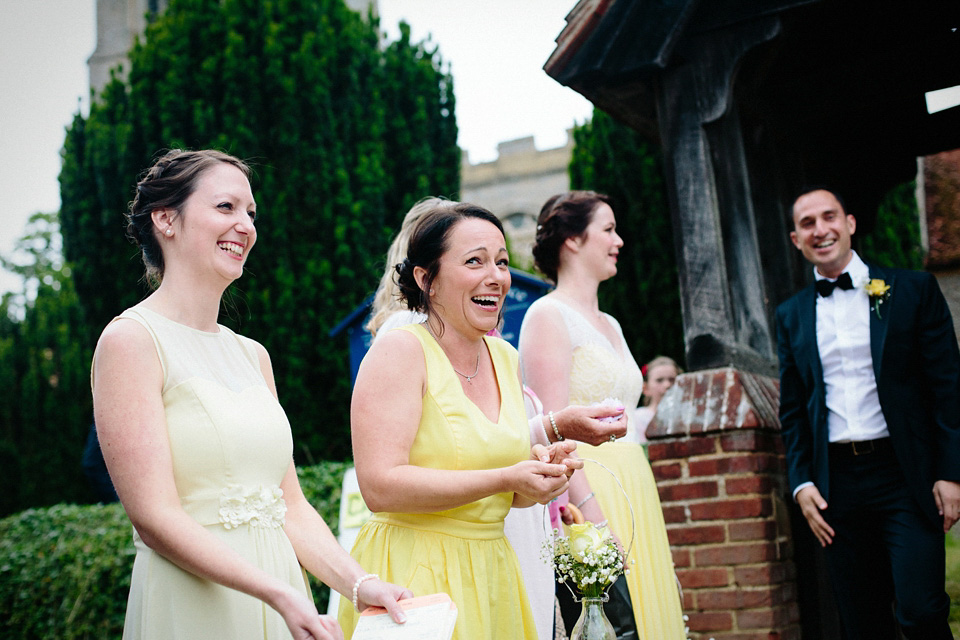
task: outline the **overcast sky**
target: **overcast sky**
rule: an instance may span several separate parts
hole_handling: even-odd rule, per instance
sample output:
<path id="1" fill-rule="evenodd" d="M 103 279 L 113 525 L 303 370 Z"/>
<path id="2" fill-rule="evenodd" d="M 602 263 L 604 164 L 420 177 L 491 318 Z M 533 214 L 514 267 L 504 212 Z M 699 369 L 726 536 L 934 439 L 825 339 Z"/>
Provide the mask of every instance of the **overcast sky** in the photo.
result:
<path id="1" fill-rule="evenodd" d="M 497 142 L 533 135 L 539 149 L 553 148 L 565 144 L 566 129 L 589 118 L 593 107 L 582 97 L 552 80 L 541 70 L 576 0 L 484 0 L 480 2 L 461 2 L 450 0 L 379 0 L 381 26 L 394 38 L 401 18 L 410 23 L 415 41 L 430 36 L 439 45 L 442 58 L 450 63 L 454 78 L 460 146 L 468 151 L 472 163 L 495 159 Z M 0 143 L 0 192 L 4 201 L 0 213 L 0 254 L 9 256 L 31 213 L 57 211 L 60 207 L 58 176 L 65 130 L 79 108 L 87 114 L 88 76 L 86 61 L 95 48 L 95 0 L 4 0 L 0 36 Z M 0 270 L 0 293 L 18 285 L 15 279 Z"/>

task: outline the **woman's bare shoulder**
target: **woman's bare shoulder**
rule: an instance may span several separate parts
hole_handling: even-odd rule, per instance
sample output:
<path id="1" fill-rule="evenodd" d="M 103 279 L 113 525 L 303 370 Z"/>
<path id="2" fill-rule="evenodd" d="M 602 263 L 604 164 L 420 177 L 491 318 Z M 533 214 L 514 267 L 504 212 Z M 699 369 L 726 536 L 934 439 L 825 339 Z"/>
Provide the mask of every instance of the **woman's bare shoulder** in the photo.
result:
<path id="1" fill-rule="evenodd" d="M 149 353 L 155 350 L 153 339 L 146 327 L 132 318 L 118 317 L 105 327 L 99 338 L 96 350 L 98 355 L 111 354 L 118 354 L 132 355 L 140 352 Z"/>

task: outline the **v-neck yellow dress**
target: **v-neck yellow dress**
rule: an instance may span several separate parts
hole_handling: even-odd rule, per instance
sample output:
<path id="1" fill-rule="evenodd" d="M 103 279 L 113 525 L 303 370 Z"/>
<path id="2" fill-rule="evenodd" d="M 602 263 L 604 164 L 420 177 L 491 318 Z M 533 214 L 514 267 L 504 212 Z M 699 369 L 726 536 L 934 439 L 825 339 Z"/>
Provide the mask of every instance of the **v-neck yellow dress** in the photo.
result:
<path id="1" fill-rule="evenodd" d="M 504 534 L 504 519 L 510 508 L 514 493 L 499 493 L 449 510 L 422 514 L 376 512 L 360 531 L 351 554 L 364 568 L 385 580 L 411 589 L 416 596 L 445 591 L 459 608 L 453 639 L 472 640 L 515 638 L 537 640 L 537 633 L 516 556 Z M 494 365 L 501 397 L 499 421 L 493 422 L 465 395 L 458 377 L 441 348 L 421 324 L 398 328 L 418 337 L 425 355 L 427 386 L 419 427 L 408 457 L 412 465 L 434 469 L 467 470 L 502 468 L 530 458 L 530 438 L 518 376 L 518 355 L 514 348 L 500 338 L 484 337 Z M 338 618 L 347 638 L 351 637 L 359 616 L 348 600 L 342 599 Z"/>

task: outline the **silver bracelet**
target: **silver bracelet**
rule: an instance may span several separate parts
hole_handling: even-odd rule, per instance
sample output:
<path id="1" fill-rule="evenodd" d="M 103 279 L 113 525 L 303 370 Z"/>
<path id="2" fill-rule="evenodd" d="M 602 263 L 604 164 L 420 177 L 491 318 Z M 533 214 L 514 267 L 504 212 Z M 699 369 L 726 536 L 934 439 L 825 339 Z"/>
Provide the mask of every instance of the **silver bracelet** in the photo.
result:
<path id="1" fill-rule="evenodd" d="M 595 522 L 595 527 L 599 528 L 606 527 L 608 523 L 608 519 L 604 519 L 603 521 L 596 523 Z"/>
<path id="2" fill-rule="evenodd" d="M 558 429 L 556 422 L 554 418 L 554 414 L 551 410 L 548 414 L 549 421 L 556 436 L 558 441 L 562 441 L 565 439 L 561 435 Z"/>
<path id="3" fill-rule="evenodd" d="M 575 505 L 579 510 L 586 502 L 595 497 L 595 493 L 594 492 L 590 492 L 590 493 Z"/>
<path id="4" fill-rule="evenodd" d="M 358 590 L 362 583 L 371 579 L 377 579 L 380 577 L 376 574 L 367 574 L 358 578 L 354 584 L 352 590 L 352 602 L 355 609 L 359 612 L 358 595 Z"/>

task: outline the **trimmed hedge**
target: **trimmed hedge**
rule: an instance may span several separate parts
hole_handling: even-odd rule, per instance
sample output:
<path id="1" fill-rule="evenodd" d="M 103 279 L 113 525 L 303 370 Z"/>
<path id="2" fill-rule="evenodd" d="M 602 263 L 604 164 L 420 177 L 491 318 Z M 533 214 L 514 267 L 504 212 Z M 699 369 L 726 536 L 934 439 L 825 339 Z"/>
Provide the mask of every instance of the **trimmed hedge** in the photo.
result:
<path id="1" fill-rule="evenodd" d="M 104 505 L 62 505 L 25 511 L 0 521 L 0 637 L 9 640 L 45 639 L 68 640 L 117 638 L 121 635 L 134 555 L 130 523 L 120 504 Z M 352 462 L 326 462 L 312 467 L 298 468 L 301 485 L 306 496 L 336 534 L 343 474 Z M 315 600 L 320 612 L 325 612 L 329 589 L 311 578 Z"/>

